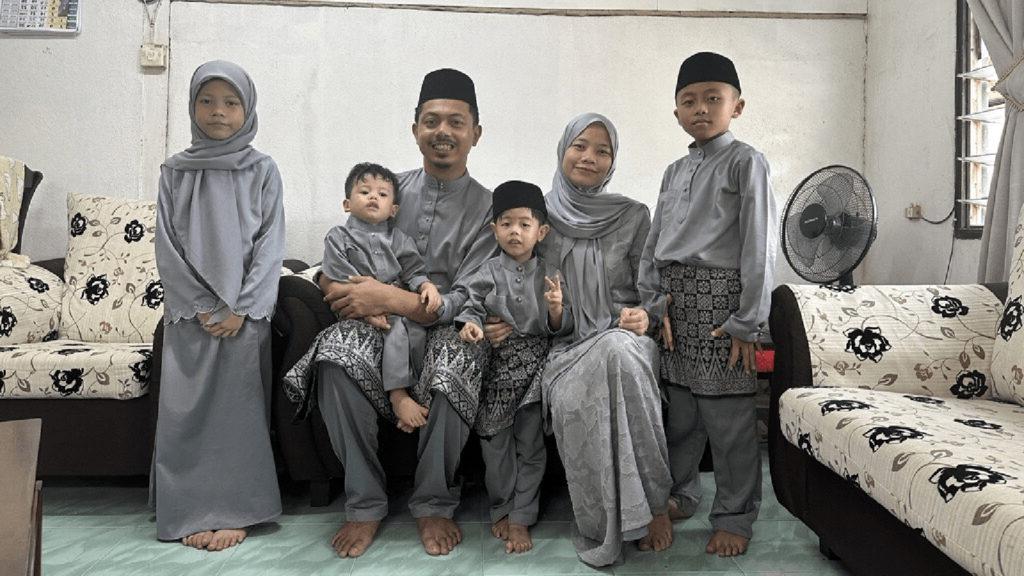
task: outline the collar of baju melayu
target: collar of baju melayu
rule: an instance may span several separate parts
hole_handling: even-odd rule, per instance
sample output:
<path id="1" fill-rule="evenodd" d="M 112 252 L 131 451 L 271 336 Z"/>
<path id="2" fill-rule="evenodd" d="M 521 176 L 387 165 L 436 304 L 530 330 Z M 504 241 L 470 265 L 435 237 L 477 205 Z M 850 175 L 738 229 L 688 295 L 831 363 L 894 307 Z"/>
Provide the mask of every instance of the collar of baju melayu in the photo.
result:
<path id="1" fill-rule="evenodd" d="M 689 155 L 698 159 L 711 157 L 720 151 L 724 149 L 734 142 L 735 138 L 731 131 L 727 131 L 702 145 L 700 145 L 694 142 L 689 145 Z"/>
<path id="2" fill-rule="evenodd" d="M 504 252 L 503 250 L 499 257 L 502 267 L 512 272 L 530 273 L 536 269 L 538 265 L 538 258 L 535 251 L 529 260 L 521 264 Z"/>
<path id="3" fill-rule="evenodd" d="M 392 217 L 376 224 L 370 223 L 362 220 L 353 214 L 351 214 L 346 222 L 345 227 L 351 231 L 370 233 L 385 234 L 391 230 Z"/>
<path id="4" fill-rule="evenodd" d="M 441 180 L 431 175 L 424 170 L 425 183 L 427 187 L 438 190 L 444 193 L 461 192 L 466 190 L 470 184 L 471 180 L 468 170 L 459 178 L 449 181 Z"/>

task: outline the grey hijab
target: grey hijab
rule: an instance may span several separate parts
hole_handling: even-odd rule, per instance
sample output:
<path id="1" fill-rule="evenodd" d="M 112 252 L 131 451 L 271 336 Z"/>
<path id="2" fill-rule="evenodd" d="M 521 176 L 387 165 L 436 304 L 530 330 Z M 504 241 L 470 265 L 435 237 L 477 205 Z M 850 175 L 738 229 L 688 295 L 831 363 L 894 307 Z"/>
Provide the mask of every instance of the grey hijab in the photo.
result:
<path id="1" fill-rule="evenodd" d="M 636 202 L 621 195 L 603 193 L 615 170 L 619 149 L 616 128 L 606 117 L 595 113 L 584 113 L 569 122 L 558 145 L 558 164 L 551 191 L 545 196 L 550 224 L 567 239 L 562 244 L 559 264 L 565 275 L 570 304 L 575 320 L 575 339 L 582 339 L 614 326 L 617 321 L 617 313 L 613 308 L 605 272 L 603 256 L 598 239 L 616 229 L 623 214 Z M 581 189 L 571 183 L 561 167 L 566 151 L 572 143 L 586 128 L 595 123 L 601 123 L 608 131 L 612 147 L 613 161 L 608 173 L 599 187 Z"/>
<path id="2" fill-rule="evenodd" d="M 249 75 L 237 64 L 224 61 L 210 61 L 198 67 L 191 78 L 189 109 L 193 142 L 189 148 L 167 159 L 164 164 L 176 172 L 171 180 L 176 227 L 171 233 L 178 241 L 183 256 L 200 281 L 234 312 L 244 278 L 244 252 L 242 228 L 237 199 L 240 194 L 246 198 L 236 187 L 254 182 L 252 177 L 239 177 L 238 173 L 251 167 L 267 156 L 257 151 L 250 144 L 257 133 L 256 89 Z M 203 84 L 216 78 L 231 84 L 243 102 L 245 117 L 242 127 L 227 140 L 208 139 L 196 123 L 194 110 L 197 96 Z"/>

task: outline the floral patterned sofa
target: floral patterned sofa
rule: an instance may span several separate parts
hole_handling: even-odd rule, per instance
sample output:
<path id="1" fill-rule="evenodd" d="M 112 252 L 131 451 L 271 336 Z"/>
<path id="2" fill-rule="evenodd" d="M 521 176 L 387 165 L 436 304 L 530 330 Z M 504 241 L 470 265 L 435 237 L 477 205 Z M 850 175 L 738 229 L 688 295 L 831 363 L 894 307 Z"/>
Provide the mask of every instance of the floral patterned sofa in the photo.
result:
<path id="1" fill-rule="evenodd" d="M 148 475 L 156 410 L 155 358 L 154 335 L 162 317 L 163 287 L 157 275 L 154 250 L 155 202 L 72 195 L 68 199 L 69 243 L 65 259 L 38 262 L 26 268 L 0 267 L 0 421 L 36 417 L 43 420 L 38 474 L 43 475 Z"/>
<path id="2" fill-rule="evenodd" d="M 780 502 L 818 534 L 823 553 L 838 556 L 855 574 L 977 574 L 1011 576 L 1024 574 L 1024 331 L 1022 327 L 1024 284 L 1024 215 L 1022 211 L 1009 286 L 868 286 L 856 287 L 781 286 L 774 292 L 770 322 L 776 349 L 769 429 L 770 468 L 775 492 Z"/>

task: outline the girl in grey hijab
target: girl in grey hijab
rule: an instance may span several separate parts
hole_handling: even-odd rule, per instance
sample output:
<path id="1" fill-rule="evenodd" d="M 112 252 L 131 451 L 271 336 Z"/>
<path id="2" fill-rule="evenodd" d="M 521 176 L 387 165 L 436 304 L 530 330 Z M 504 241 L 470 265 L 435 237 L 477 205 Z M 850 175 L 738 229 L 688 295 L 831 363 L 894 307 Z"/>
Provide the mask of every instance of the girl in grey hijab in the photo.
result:
<path id="1" fill-rule="evenodd" d="M 156 509 L 157 535 L 160 540 L 178 540 L 197 549 L 222 550 L 243 541 L 249 526 L 275 519 L 282 511 L 269 435 L 270 365 L 270 319 L 274 308 L 283 253 L 284 225 L 281 178 L 273 159 L 250 146 L 257 130 L 256 90 L 248 74 L 235 63 L 215 61 L 201 65 L 192 76 L 189 98 L 192 144 L 186 150 L 167 159 L 161 168 L 156 235 L 156 260 L 165 291 L 164 337 L 158 417 L 151 490 Z"/>
<path id="2" fill-rule="evenodd" d="M 666 511 L 671 480 L 661 412 L 656 345 L 645 334 L 648 324 L 636 287 L 640 255 L 651 223 L 647 206 L 625 197 L 604 191 L 613 175 L 619 142 L 614 125 L 600 114 L 577 115 L 566 128 L 558 146 L 558 169 L 546 201 L 552 229 L 542 245 L 543 258 L 558 262 L 565 276 L 566 296 L 577 324 L 574 335 L 555 343 L 543 375 L 542 394 L 546 422 L 555 435 L 565 469 L 574 513 L 574 543 L 581 561 L 596 567 L 623 560 L 623 541 L 638 540 L 640 549 L 662 550 L 672 543 L 672 530 Z"/>

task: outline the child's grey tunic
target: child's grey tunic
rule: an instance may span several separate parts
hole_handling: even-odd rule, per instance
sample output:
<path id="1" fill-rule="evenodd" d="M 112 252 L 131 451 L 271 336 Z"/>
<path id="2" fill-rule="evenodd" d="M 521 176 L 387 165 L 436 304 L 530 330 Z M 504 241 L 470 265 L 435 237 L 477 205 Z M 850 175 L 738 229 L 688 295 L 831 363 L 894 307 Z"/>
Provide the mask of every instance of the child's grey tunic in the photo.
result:
<path id="1" fill-rule="evenodd" d="M 326 236 L 322 272 L 329 278 L 336 281 L 344 281 L 350 276 L 370 276 L 381 282 L 417 292 L 422 284 L 428 281 L 422 259 L 413 241 L 402 231 L 393 227 L 389 220 L 373 225 L 351 215 L 345 225 L 333 227 Z M 384 332 L 381 369 L 384 391 L 412 387 L 419 360 L 422 356 L 425 344 L 425 331 L 422 326 L 392 314 L 388 319 L 391 328 Z M 391 412 L 385 408 L 381 415 L 390 416 Z M 371 383 L 360 381 L 361 386 Z"/>

